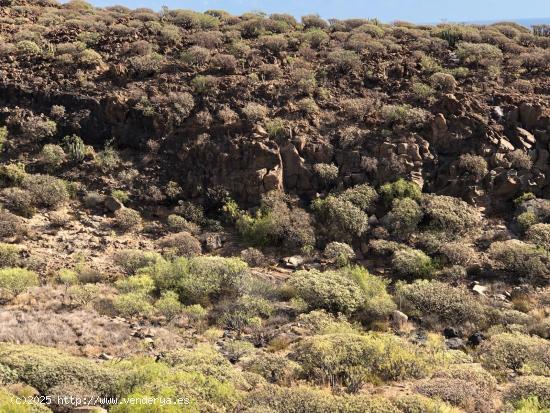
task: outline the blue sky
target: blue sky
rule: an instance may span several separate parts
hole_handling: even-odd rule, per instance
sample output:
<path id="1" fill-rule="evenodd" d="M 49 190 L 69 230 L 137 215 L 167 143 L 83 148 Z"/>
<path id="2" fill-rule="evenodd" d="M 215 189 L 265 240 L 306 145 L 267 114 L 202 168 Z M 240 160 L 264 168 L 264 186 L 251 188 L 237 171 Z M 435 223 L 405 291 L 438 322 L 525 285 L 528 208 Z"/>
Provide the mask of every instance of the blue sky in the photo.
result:
<path id="1" fill-rule="evenodd" d="M 117 4 L 125 5 L 132 8 L 143 7 L 158 9 L 163 5 L 173 8 L 181 8 L 202 11 L 209 9 L 223 9 L 235 14 L 241 14 L 248 11 L 259 10 L 269 13 L 278 12 L 285 12 L 298 16 L 314 13 L 318 13 L 325 18 L 377 17 L 384 21 L 403 20 L 414 22 L 438 22 L 443 20 L 458 21 L 476 21 L 544 17 L 550 17 L 550 0 L 87 0 L 97 6 L 107 6 Z"/>

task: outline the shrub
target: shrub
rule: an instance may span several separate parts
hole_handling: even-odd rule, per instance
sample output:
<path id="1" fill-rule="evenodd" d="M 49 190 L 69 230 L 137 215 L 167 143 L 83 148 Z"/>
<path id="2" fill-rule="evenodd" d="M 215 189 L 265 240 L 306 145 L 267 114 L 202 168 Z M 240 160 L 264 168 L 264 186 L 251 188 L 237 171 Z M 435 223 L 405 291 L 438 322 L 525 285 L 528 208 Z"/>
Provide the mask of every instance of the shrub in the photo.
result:
<path id="1" fill-rule="evenodd" d="M 116 312 L 123 317 L 149 316 L 153 311 L 153 307 L 148 300 L 148 299 L 142 292 L 132 292 L 124 294 L 115 297 L 113 301 L 113 306 Z"/>
<path id="2" fill-rule="evenodd" d="M 417 394 L 410 395 L 400 396 L 391 400 L 402 413 L 461 413 L 461 410 L 456 409 L 441 401 L 436 400 Z"/>
<path id="3" fill-rule="evenodd" d="M 525 376 L 521 377 L 518 377 L 504 395 L 504 399 L 516 403 L 524 399 L 533 398 L 535 399 L 535 403 L 541 409 L 550 409 L 550 377 L 532 376 Z M 536 412 L 545 413 L 546 410 L 540 410 L 534 408 L 533 410 L 516 410 L 517 412 L 524 413 Z"/>
<path id="4" fill-rule="evenodd" d="M 550 224 L 536 223 L 529 227 L 526 234 L 526 238 L 529 242 L 547 250 L 550 251 Z"/>
<path id="5" fill-rule="evenodd" d="M 34 205 L 33 204 L 34 200 L 31 192 L 25 189 L 18 188 L 14 187 L 15 188 L 7 188 L 2 191 L 2 195 L 4 198 L 5 205 L 12 211 L 20 215 L 27 217 L 32 217 L 35 211 Z"/>
<path id="6" fill-rule="evenodd" d="M 139 212 L 133 209 L 127 208 L 121 208 L 115 212 L 115 225 L 124 231 L 130 231 L 137 230 L 141 226 L 142 220 L 141 216 Z"/>
<path id="7" fill-rule="evenodd" d="M 344 201 L 348 201 L 359 208 L 364 211 L 371 209 L 378 198 L 378 194 L 372 187 L 367 184 L 362 184 L 346 190 L 337 196 L 338 198 Z"/>
<path id="8" fill-rule="evenodd" d="M 65 149 L 68 156 L 69 160 L 76 162 L 81 161 L 85 158 L 86 154 L 86 147 L 82 139 L 78 136 L 73 134 L 74 135 L 65 136 L 63 139 L 63 145 Z"/>
<path id="9" fill-rule="evenodd" d="M 458 47 L 456 54 L 462 62 L 466 64 L 474 64 L 477 66 L 482 66 L 487 67 L 499 63 L 503 58 L 503 53 L 498 47 L 488 44 L 482 43 L 478 44 L 465 42 L 461 42 Z"/>
<path id="10" fill-rule="evenodd" d="M 187 257 L 191 257 L 196 255 L 200 255 L 202 252 L 200 241 L 187 232 L 180 232 L 175 234 L 169 235 L 162 238 L 158 241 L 159 245 L 164 249 L 169 250 L 177 255 Z"/>
<path id="11" fill-rule="evenodd" d="M 210 300 L 217 299 L 224 296 L 235 296 L 247 269 L 246 263 L 237 258 L 205 257 L 177 258 L 172 262 L 161 261 L 139 271 L 153 276 L 155 284 L 160 291 L 172 290 L 178 292 L 181 301 L 187 304 L 206 303 Z"/>
<path id="12" fill-rule="evenodd" d="M 517 169 L 523 169 L 530 170 L 533 164 L 531 157 L 524 150 L 518 149 L 510 152 L 506 155 L 512 166 Z"/>
<path id="13" fill-rule="evenodd" d="M 233 330 L 241 334 L 247 326 L 256 326 L 261 322 L 261 318 L 268 318 L 273 311 L 273 306 L 271 302 L 261 297 L 250 295 L 244 295 L 229 305 L 220 319 L 220 321 L 226 329 Z"/>
<path id="14" fill-rule="evenodd" d="M 379 192 L 383 199 L 386 204 L 391 205 L 394 199 L 399 198 L 397 199 L 410 198 L 417 201 L 421 199 L 422 194 L 421 189 L 415 182 L 409 181 L 402 179 L 400 179 L 392 183 L 388 183 L 381 186 Z"/>
<path id="15" fill-rule="evenodd" d="M 36 56 L 42 54 L 42 50 L 39 45 L 37 45 L 34 41 L 28 40 L 22 40 L 18 42 L 17 41 L 16 48 L 19 54 L 25 55 Z"/>
<path id="16" fill-rule="evenodd" d="M 335 182 L 338 177 L 339 170 L 337 166 L 333 164 L 319 163 L 313 165 L 313 170 L 324 186 L 327 187 L 331 185 Z"/>
<path id="17" fill-rule="evenodd" d="M 324 256 L 331 262 L 335 264 L 340 267 L 343 267 L 348 265 L 355 260 L 356 256 L 354 251 L 352 247 L 347 244 L 343 243 L 335 242 L 330 242 L 325 248 L 324 252 Z"/>
<path id="18" fill-rule="evenodd" d="M 20 235 L 25 231 L 25 227 L 21 219 L 17 216 L 5 210 L 0 209 L 0 237 L 11 237 L 15 236 Z"/>
<path id="19" fill-rule="evenodd" d="M 162 257 L 157 253 L 152 251 L 130 250 L 119 250 L 114 255 L 113 260 L 116 264 L 120 266 L 129 274 L 133 274 L 139 269 L 156 263 L 161 261 Z"/>
<path id="20" fill-rule="evenodd" d="M 238 60 L 234 56 L 230 54 L 216 54 L 212 60 L 212 65 L 225 73 L 234 73 L 237 68 L 238 64 Z"/>
<path id="21" fill-rule="evenodd" d="M 263 253 L 259 250 L 252 247 L 250 247 L 240 252 L 242 253 L 240 255 L 242 260 L 246 262 L 249 266 L 254 267 L 258 267 L 263 266 L 267 264 L 266 258 Z"/>
<path id="22" fill-rule="evenodd" d="M 144 295 L 144 296 L 153 292 L 155 288 L 155 284 L 153 279 L 149 275 L 145 274 L 140 274 L 124 278 L 122 278 L 116 281 L 115 285 L 118 290 L 122 293 L 140 293 Z"/>
<path id="23" fill-rule="evenodd" d="M 8 290 L 15 294 L 18 294 L 24 291 L 28 288 L 40 285 L 39 284 L 39 279 L 37 274 L 31 271 L 21 268 L 2 268 L 0 271 L 0 287 Z"/>
<path id="24" fill-rule="evenodd" d="M 172 214 L 167 217 L 167 223 L 170 229 L 175 232 L 181 232 L 183 231 L 191 233 L 196 233 L 199 231 L 199 227 L 195 224 L 180 216 L 175 214 Z"/>
<path id="25" fill-rule="evenodd" d="M 518 225 L 520 230 L 523 232 L 527 231 L 531 226 L 538 223 L 539 221 L 538 216 L 532 211 L 527 211 L 520 214 L 516 217 L 516 221 Z"/>
<path id="26" fill-rule="evenodd" d="M 185 63 L 191 65 L 198 66 L 205 65 L 210 60 L 211 56 L 211 52 L 207 49 L 203 47 L 199 46 L 192 46 L 187 50 L 182 53 L 180 59 Z"/>
<path id="27" fill-rule="evenodd" d="M 419 128 L 423 126 L 428 118 L 429 113 L 423 109 L 419 108 L 415 108 L 405 104 L 406 105 L 384 105 L 381 110 L 381 115 L 384 122 L 390 126 L 399 126 L 412 129 Z"/>
<path id="28" fill-rule="evenodd" d="M 476 324 L 484 322 L 485 314 L 485 309 L 475 298 L 469 291 L 462 287 L 454 287 L 438 281 L 418 280 L 411 284 L 406 284 L 402 283 L 398 284 L 396 291 L 396 302 L 400 303 L 402 309 L 410 316 L 414 315 L 427 317 L 434 316 L 444 323 L 451 323 L 454 325 L 463 325 L 468 322 Z"/>
<path id="29" fill-rule="evenodd" d="M 25 165 L 22 163 L 16 162 L 18 163 L 11 163 L 4 165 L 0 165 L 0 175 L 3 181 L 6 185 L 10 184 L 20 186 L 27 175 L 25 169 Z"/>
<path id="30" fill-rule="evenodd" d="M 359 56 L 356 52 L 350 50 L 336 49 L 329 53 L 327 57 L 328 61 L 334 68 L 338 72 L 343 73 L 347 73 L 357 71 L 361 66 L 361 60 Z"/>
<path id="31" fill-rule="evenodd" d="M 439 253 L 440 253 L 446 258 L 447 262 L 453 265 L 467 266 L 476 262 L 477 256 L 475 249 L 461 241 L 454 242 L 447 242 L 442 244 L 439 249 Z"/>
<path id="32" fill-rule="evenodd" d="M 326 231 L 334 240 L 349 241 L 354 237 L 358 237 L 364 234 L 368 228 L 368 215 L 353 203 L 331 195 L 324 199 L 318 199 L 313 202 L 312 207 L 313 210 L 325 227 Z"/>
<path id="33" fill-rule="evenodd" d="M 240 406 L 242 411 L 246 413 L 301 413 L 305 412 L 332 413 L 397 413 L 396 408 L 386 399 L 375 399 L 365 396 L 336 395 L 326 390 L 317 389 L 306 386 L 299 386 L 287 387 L 271 385 L 261 387 L 249 393 Z"/>
<path id="34" fill-rule="evenodd" d="M 413 82 L 411 89 L 412 94 L 418 99 L 421 100 L 427 100 L 432 97 L 435 93 L 435 91 L 431 86 L 424 83 L 418 82 Z"/>
<path id="35" fill-rule="evenodd" d="M 51 413 L 51 410 L 42 403 L 32 401 L 30 397 L 27 397 L 25 403 L 21 403 L 23 399 L 17 399 L 14 394 L 9 393 L 6 389 L 0 389 L 0 404 L 5 412 L 10 413 Z"/>
<path id="36" fill-rule="evenodd" d="M 482 156 L 470 154 L 464 154 L 459 157 L 458 165 L 461 169 L 479 179 L 484 177 L 488 172 L 488 165 L 486 160 Z"/>
<path id="37" fill-rule="evenodd" d="M 336 313 L 350 314 L 358 310 L 363 304 L 365 300 L 364 292 L 358 284 L 348 276 L 338 272 L 330 271 L 320 272 L 316 270 L 298 271 L 287 281 L 287 285 L 291 288 L 295 290 L 297 296 L 303 299 L 308 305 L 309 309 L 325 309 L 330 312 Z"/>
<path id="38" fill-rule="evenodd" d="M 317 81 L 315 76 L 315 72 L 309 69 L 302 67 L 296 67 L 291 70 L 290 75 L 290 82 L 293 87 L 293 89 L 302 94 L 312 94 L 315 90 L 317 86 Z"/>
<path id="39" fill-rule="evenodd" d="M 68 355 L 53 348 L 28 345 L 19 345 L 3 343 L 0 346 L 0 363 L 14 370 L 22 381 L 37 389 L 42 394 L 50 394 L 50 390 L 61 384 L 74 384 L 95 391 L 104 396 L 115 396 L 122 375 L 105 365 L 83 358 Z"/>
<path id="40" fill-rule="evenodd" d="M 391 233 L 399 238 L 404 238 L 416 230 L 423 216 L 422 210 L 416 201 L 410 198 L 402 198 L 404 199 L 395 198 L 393 202 L 392 208 L 388 214 L 383 218 L 383 222 Z"/>
<path id="41" fill-rule="evenodd" d="M 483 342 L 480 351 L 482 364 L 487 368 L 494 371 L 504 373 L 507 368 L 525 374 L 530 374 L 550 376 L 550 366 L 547 361 L 550 356 L 550 343 L 546 340 L 536 336 L 530 336 L 519 333 L 502 333 L 491 336 L 490 339 Z"/>
<path id="42" fill-rule="evenodd" d="M 261 207 L 255 217 L 239 212 L 235 212 L 237 215 L 236 227 L 243 238 L 254 245 L 261 246 L 272 245 L 285 247 L 289 249 L 298 249 L 309 248 L 314 245 L 315 241 L 314 233 L 309 214 L 303 209 L 289 205 L 291 200 L 283 193 L 276 191 L 272 191 L 262 197 Z"/>
<path id="43" fill-rule="evenodd" d="M 0 268 L 10 267 L 14 267 L 19 263 L 20 259 L 20 255 L 21 249 L 18 245 L 14 245 L 10 244 L 0 243 Z"/>
<path id="44" fill-rule="evenodd" d="M 462 408 L 469 412 L 491 412 L 495 408 L 491 402 L 491 395 L 483 391 L 474 383 L 464 380 L 452 378 L 432 378 L 434 379 L 425 380 L 416 385 L 415 389 L 419 393 L 434 399 L 441 400 Z"/>
<path id="45" fill-rule="evenodd" d="M 60 269 L 56 277 L 56 281 L 60 283 L 61 284 L 68 286 L 75 285 L 79 283 L 78 275 L 76 271 L 68 269 Z"/>
<path id="46" fill-rule="evenodd" d="M 65 152 L 61 146 L 53 144 L 45 144 L 40 153 L 40 157 L 41 161 L 50 172 L 58 168 L 65 162 L 66 158 Z"/>
<path id="47" fill-rule="evenodd" d="M 499 241 L 492 243 L 488 251 L 489 257 L 493 260 L 495 267 L 518 275 L 522 277 L 548 279 L 549 275 L 549 257 L 548 253 L 533 246 L 518 240 L 509 240 L 507 241 Z"/>
<path id="48" fill-rule="evenodd" d="M 0 127 L 0 152 L 3 150 L 4 146 L 8 138 L 8 132 L 7 127 Z"/>
<path id="49" fill-rule="evenodd" d="M 265 106 L 258 103 L 252 102 L 248 102 L 245 106 L 242 111 L 246 118 L 252 122 L 258 122 L 264 120 L 267 116 L 268 110 Z"/>
<path id="50" fill-rule="evenodd" d="M 403 249 L 395 252 L 391 263 L 393 268 L 397 274 L 404 277 L 417 278 L 430 278 L 434 271 L 434 265 L 430 257 L 420 250 L 412 249 Z"/>
<path id="51" fill-rule="evenodd" d="M 352 391 L 360 389 L 363 383 L 371 381 L 389 381 L 423 377 L 426 373 L 427 367 L 425 358 L 405 341 L 393 335 L 372 333 L 368 335 L 350 334 L 333 334 L 309 337 L 305 338 L 294 347 L 291 358 L 299 363 L 302 367 L 305 377 L 321 384 L 328 384 L 332 386 L 343 385 Z"/>
<path id="52" fill-rule="evenodd" d="M 27 175 L 23 182 L 23 186 L 30 192 L 35 202 L 39 205 L 47 207 L 56 207 L 69 200 L 69 195 L 66 183 L 59 179 L 49 175 L 42 175 L 38 174 L 36 175 Z"/>
<path id="53" fill-rule="evenodd" d="M 433 74 L 430 78 L 430 82 L 435 89 L 448 93 L 453 92 L 457 85 L 457 82 L 452 74 L 438 72 Z"/>
<path id="54" fill-rule="evenodd" d="M 170 320 L 177 316 L 178 314 L 182 313 L 183 307 L 179 301 L 178 294 L 172 291 L 166 291 L 162 293 L 161 298 L 156 301 L 155 306 L 156 311 L 165 317 Z"/>
<path id="55" fill-rule="evenodd" d="M 424 210 L 425 216 L 428 222 L 428 227 L 437 231 L 443 231 L 454 236 L 466 234 L 479 228 L 481 223 L 481 215 L 476 209 L 465 202 L 457 198 L 447 196 L 429 195 L 425 195 L 422 199 L 421 204 Z"/>
<path id="56" fill-rule="evenodd" d="M 94 50 L 90 49 L 86 49 L 79 53 L 78 59 L 81 64 L 88 66 L 98 66 L 104 63 L 101 55 L 97 52 Z"/>
<path id="57" fill-rule="evenodd" d="M 203 223 L 204 219 L 204 211 L 202 206 L 196 204 L 191 202 L 184 201 L 180 201 L 177 207 L 174 208 L 174 212 L 192 223 L 199 225 Z"/>
<path id="58" fill-rule="evenodd" d="M 284 384 L 289 384 L 298 378 L 301 371 L 300 365 L 284 356 L 278 354 L 263 352 L 246 361 L 244 367 L 246 370 L 260 375 L 266 379 L 269 383 Z"/>

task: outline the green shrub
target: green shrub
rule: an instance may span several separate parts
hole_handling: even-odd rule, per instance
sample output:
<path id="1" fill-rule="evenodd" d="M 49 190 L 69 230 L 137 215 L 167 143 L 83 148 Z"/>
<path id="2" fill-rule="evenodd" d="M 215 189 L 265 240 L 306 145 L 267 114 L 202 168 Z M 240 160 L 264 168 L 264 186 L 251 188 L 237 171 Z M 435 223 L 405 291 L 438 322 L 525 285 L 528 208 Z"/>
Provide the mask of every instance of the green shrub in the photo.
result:
<path id="1" fill-rule="evenodd" d="M 179 300 L 178 294 L 172 291 L 166 291 L 162 293 L 161 298 L 156 301 L 155 306 L 156 311 L 165 317 L 170 320 L 182 313 L 183 307 Z"/>
<path id="2" fill-rule="evenodd" d="M 403 249 L 395 252 L 391 263 L 392 267 L 399 276 L 414 278 L 430 278 L 435 270 L 434 265 L 430 257 L 426 255 L 423 251 L 414 249 Z"/>
<path id="3" fill-rule="evenodd" d="M 0 388 L 0 406 L 2 406 L 2 413 L 51 413 L 51 410 L 43 404 L 36 402 L 28 401 L 22 402 L 23 398 L 17 400 L 14 394 L 9 393 L 7 390 Z"/>
<path id="4" fill-rule="evenodd" d="M 324 252 L 324 256 L 331 262 L 335 264 L 339 267 L 343 267 L 348 265 L 355 260 L 356 256 L 354 251 L 352 247 L 347 244 L 338 242 L 330 242 L 325 248 Z"/>
<path id="5" fill-rule="evenodd" d="M 340 200 L 347 201 L 351 203 L 359 208 L 364 211 L 371 209 L 378 198 L 377 192 L 371 187 L 367 184 L 362 184 L 346 190 L 337 196 Z"/>
<path id="6" fill-rule="evenodd" d="M 488 165 L 486 160 L 482 156 L 470 154 L 462 154 L 459 159 L 458 166 L 463 170 L 476 177 L 478 180 L 488 174 Z"/>
<path id="7" fill-rule="evenodd" d="M 40 153 L 41 161 L 50 172 L 58 168 L 65 162 L 66 158 L 65 152 L 61 146 L 54 144 L 45 144 Z"/>
<path id="8" fill-rule="evenodd" d="M 123 278 L 116 281 L 115 285 L 118 290 L 123 293 L 141 293 L 144 295 L 151 293 L 155 288 L 155 284 L 153 279 L 149 275 L 145 274 L 141 274 Z"/>
<path id="9" fill-rule="evenodd" d="M 50 394 L 49 391 L 56 386 L 63 384 L 77 384 L 106 396 L 116 396 L 120 381 L 122 375 L 111 368 L 99 363 L 84 358 L 72 356 L 52 348 L 38 346 L 1 343 L 0 348 L 0 363 L 14 370 L 23 382 L 35 388 L 42 394 Z"/>
<path id="10" fill-rule="evenodd" d="M 350 50 L 336 49 L 329 53 L 327 57 L 329 63 L 334 67 L 335 71 L 342 73 L 346 73 L 358 71 L 361 67 L 361 60 L 359 56 L 356 52 Z"/>
<path id="11" fill-rule="evenodd" d="M 0 166 L 0 175 L 5 185 L 13 185 L 18 186 L 22 184 L 27 175 L 25 168 L 25 164 L 18 162 L 16 163 L 10 163 Z"/>
<path id="12" fill-rule="evenodd" d="M 0 153 L 4 148 L 4 146 L 6 142 L 8 139 L 8 132 L 7 127 L 3 126 L 5 127 L 0 127 Z"/>
<path id="13" fill-rule="evenodd" d="M 258 122 L 263 120 L 267 117 L 268 113 L 268 109 L 264 105 L 254 102 L 248 102 L 245 106 L 242 111 L 246 118 L 252 122 Z"/>
<path id="14" fill-rule="evenodd" d="M 509 369 L 526 374 L 550 376 L 550 365 L 548 361 L 550 356 L 550 343 L 546 340 L 536 336 L 530 336 L 519 333 L 502 333 L 491 336 L 490 339 L 483 342 L 480 350 L 481 360 L 484 366 L 489 369 L 500 373 L 504 373 Z"/>
<path id="15" fill-rule="evenodd" d="M 161 255 L 157 253 L 152 251 L 130 250 L 120 250 L 115 253 L 113 259 L 116 264 L 120 266 L 129 274 L 133 274 L 139 269 L 156 263 L 162 260 Z"/>
<path id="16" fill-rule="evenodd" d="M 538 216 L 532 211 L 527 211 L 520 214 L 516 217 L 516 221 L 519 227 L 522 232 L 526 232 L 530 227 L 538 223 L 539 221 Z"/>
<path id="17" fill-rule="evenodd" d="M 0 243 L 0 268 L 11 267 L 15 266 L 19 263 L 20 259 L 20 254 L 21 250 L 20 246 L 11 244 Z"/>
<path id="18" fill-rule="evenodd" d="M 65 182 L 55 177 L 48 175 L 42 175 L 38 174 L 36 175 L 27 175 L 23 182 L 23 186 L 30 192 L 33 197 L 36 204 L 47 207 L 56 207 L 69 200 L 69 193 Z"/>
<path id="19" fill-rule="evenodd" d="M 441 401 L 432 399 L 418 394 L 413 394 L 411 395 L 406 395 L 393 398 L 392 401 L 401 413 L 462 413 L 462 410 L 456 409 Z"/>
<path id="20" fill-rule="evenodd" d="M 261 387 L 248 394 L 240 406 L 241 411 L 248 413 L 302 413 L 306 412 L 325 413 L 397 413 L 400 411 L 386 399 L 379 399 L 366 396 L 335 395 L 327 390 L 313 388 L 305 386 L 282 387 L 282 386 L 271 385 Z"/>
<path id="21" fill-rule="evenodd" d="M 549 278 L 550 265 L 548 252 L 531 245 L 518 240 L 509 240 L 507 241 L 499 241 L 492 243 L 488 251 L 489 256 L 493 261 L 495 267 L 499 268 L 511 273 L 514 273 L 521 277 L 545 280 Z"/>
<path id="22" fill-rule="evenodd" d="M 358 207 L 351 202 L 339 198 L 331 195 L 324 199 L 317 199 L 312 204 L 312 209 L 318 217 L 320 221 L 324 226 L 326 233 L 333 239 L 341 241 L 351 241 L 353 237 L 359 237 L 367 231 L 368 227 L 368 215 Z"/>
<path id="23" fill-rule="evenodd" d="M 271 302 L 261 297 L 249 295 L 244 295 L 229 306 L 222 316 L 220 320 L 226 329 L 237 331 L 239 333 L 243 332 L 246 327 L 259 325 L 257 324 L 263 318 L 268 318 L 271 314 L 273 310 L 273 306 Z"/>
<path id="24" fill-rule="evenodd" d="M 61 284 L 68 286 L 75 285 L 79 283 L 78 274 L 76 271 L 68 269 L 60 269 L 56 277 L 56 281 Z"/>
<path id="25" fill-rule="evenodd" d="M 115 211 L 115 225 L 119 228 L 124 231 L 131 231 L 136 230 L 140 227 L 142 223 L 142 219 L 140 213 L 133 209 L 127 208 L 123 208 Z"/>
<path id="26" fill-rule="evenodd" d="M 92 49 L 86 49 L 82 51 L 81 51 L 78 57 L 78 61 L 82 64 L 88 66 L 98 66 L 104 63 L 101 55 L 99 53 Z"/>
<path id="27" fill-rule="evenodd" d="M 430 78 L 430 82 L 435 89 L 445 92 L 449 93 L 453 92 L 457 85 L 457 82 L 452 74 L 438 72 L 433 74 Z"/>
<path id="28" fill-rule="evenodd" d="M 85 158 L 86 154 L 86 147 L 82 139 L 78 136 L 73 134 L 74 135 L 65 136 L 63 139 L 63 145 L 66 152 L 68 156 L 69 160 L 76 162 L 81 161 Z"/>
<path id="29" fill-rule="evenodd" d="M 113 301 L 113 307 L 118 314 L 124 317 L 147 316 L 153 313 L 153 307 L 149 301 L 148 297 L 141 292 L 132 292 L 123 294 L 115 297 Z"/>
<path id="30" fill-rule="evenodd" d="M 226 296 L 234 296 L 247 270 L 247 265 L 241 259 L 203 256 L 205 257 L 177 258 L 173 262 L 161 261 L 148 267 L 143 268 L 139 272 L 151 275 L 155 281 L 155 284 L 160 291 L 172 290 L 178 292 L 181 300 L 186 304 L 203 303 Z"/>
<path id="31" fill-rule="evenodd" d="M 338 177 L 339 170 L 337 166 L 333 164 L 319 163 L 313 165 L 313 170 L 321 182 L 323 186 L 328 187 L 334 183 Z"/>
<path id="32" fill-rule="evenodd" d="M 181 216 L 190 222 L 199 225 L 201 225 L 205 220 L 203 207 L 192 202 L 184 201 L 180 201 L 174 209 L 175 213 Z"/>
<path id="33" fill-rule="evenodd" d="M 512 386 L 506 392 L 504 396 L 505 400 L 517 403 L 529 398 L 534 399 L 531 404 L 538 406 L 532 410 L 516 410 L 517 413 L 546 413 L 548 408 L 550 409 L 550 377 L 534 376 L 517 377 Z M 540 409 L 547 409 L 545 410 L 538 410 Z"/>
<path id="34" fill-rule="evenodd" d="M 463 325 L 468 322 L 476 324 L 482 324 L 486 322 L 485 317 L 485 309 L 481 303 L 477 301 L 473 295 L 463 287 L 454 287 L 438 281 L 418 280 L 411 284 L 399 283 L 396 289 L 396 302 L 400 303 L 401 309 L 410 316 L 435 317 L 443 323 L 450 323 L 454 325 Z"/>
<path id="35" fill-rule="evenodd" d="M 480 228 L 481 222 L 481 215 L 476 209 L 465 202 L 457 198 L 446 196 L 430 195 L 423 196 L 421 204 L 428 222 L 428 227 L 437 231 L 442 231 L 455 237 L 459 235 L 463 235 L 476 230 Z"/>
<path id="36" fill-rule="evenodd" d="M 421 189 L 415 182 L 409 181 L 402 179 L 400 179 L 392 183 L 388 183 L 381 186 L 379 191 L 382 198 L 386 204 L 391 205 L 394 199 L 410 198 L 417 201 L 420 201 L 422 194 Z"/>
<path id="37" fill-rule="evenodd" d="M 423 377 L 427 371 L 426 359 L 415 349 L 405 341 L 393 335 L 372 333 L 368 335 L 348 334 L 336 334 L 308 337 L 299 342 L 293 350 L 291 358 L 299 363 L 302 367 L 306 378 L 321 384 L 328 384 L 332 386 L 341 385 L 352 388 L 366 382 L 389 381 Z"/>
<path id="38" fill-rule="evenodd" d="M 416 230 L 423 216 L 423 212 L 422 210 L 416 201 L 410 198 L 402 198 L 404 199 L 395 198 L 392 204 L 392 208 L 388 214 L 383 218 L 383 222 L 390 232 L 395 236 L 399 238 L 405 238 Z"/>
<path id="39" fill-rule="evenodd" d="M 477 66 L 482 66 L 486 67 L 500 63 L 503 57 L 502 51 L 497 47 L 493 45 L 482 43 L 478 44 L 474 43 L 462 42 L 459 45 L 456 53 L 459 59 L 466 64 L 474 64 Z"/>
<path id="40" fill-rule="evenodd" d="M 435 93 L 435 91 L 431 86 L 421 82 L 413 82 L 411 89 L 412 94 L 418 99 L 421 100 L 427 100 L 432 97 Z"/>
<path id="41" fill-rule="evenodd" d="M 547 250 L 550 251 L 550 224 L 536 223 L 529 227 L 526 234 L 526 238 L 529 242 Z"/>
<path id="42" fill-rule="evenodd" d="M 2 268 L 0 271 L 0 288 L 4 288 L 16 294 L 20 293 L 31 287 L 38 286 L 40 282 L 37 274 L 26 269 L 20 268 Z"/>
<path id="43" fill-rule="evenodd" d="M 266 379 L 269 383 L 284 384 L 289 384 L 297 379 L 301 372 L 301 368 L 299 364 L 282 355 L 273 353 L 262 352 L 262 353 L 256 355 L 247 361 L 244 366 L 246 370 L 260 375 Z"/>
<path id="44" fill-rule="evenodd" d="M 281 246 L 291 249 L 306 249 L 314 245 L 315 241 L 314 232 L 309 214 L 304 210 L 290 204 L 290 200 L 282 193 L 274 191 L 267 194 L 262 197 L 261 207 L 254 218 L 250 215 L 240 212 L 234 205 L 232 214 L 237 217 L 236 226 L 238 231 L 245 240 L 254 245 L 261 246 L 273 245 L 274 246 Z M 226 209 L 229 211 L 229 204 Z"/>
<path id="45" fill-rule="evenodd" d="M 406 105 L 384 105 L 381 110 L 381 115 L 384 122 L 391 126 L 400 126 L 406 128 L 418 128 L 422 127 L 428 118 L 429 113 L 423 109 L 419 108 L 415 108 L 405 104 Z"/>
<path id="46" fill-rule="evenodd" d="M 28 40 L 20 40 L 16 45 L 17 52 L 23 55 L 38 55 L 42 54 L 42 50 L 39 45 L 37 45 L 34 41 Z"/>
<path id="47" fill-rule="evenodd" d="M 199 232 L 199 227 L 195 224 L 189 221 L 181 216 L 174 214 L 172 214 L 167 217 L 167 223 L 170 229 L 175 232 L 184 232 L 195 233 Z"/>
<path id="48" fill-rule="evenodd" d="M 296 295 L 305 301 L 310 309 L 325 309 L 330 312 L 336 313 L 350 314 L 358 310 L 364 304 L 365 298 L 364 292 L 358 284 L 348 276 L 338 272 L 330 271 L 320 272 L 316 270 L 300 271 L 293 274 L 291 278 L 287 281 L 288 286 L 296 291 Z"/>

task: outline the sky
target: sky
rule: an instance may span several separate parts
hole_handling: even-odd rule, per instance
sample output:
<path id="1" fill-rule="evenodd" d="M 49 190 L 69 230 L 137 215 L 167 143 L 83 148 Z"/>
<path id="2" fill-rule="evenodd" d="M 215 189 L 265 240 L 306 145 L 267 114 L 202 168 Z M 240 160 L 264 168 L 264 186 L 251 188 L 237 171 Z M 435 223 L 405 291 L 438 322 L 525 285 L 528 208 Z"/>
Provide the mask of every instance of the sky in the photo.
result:
<path id="1" fill-rule="evenodd" d="M 357 17 L 368 18 L 376 17 L 385 22 L 403 20 L 419 23 L 435 23 L 443 21 L 484 21 L 546 17 L 550 17 L 550 0 L 87 0 L 97 6 L 111 6 L 115 4 L 124 5 L 132 8 L 146 7 L 158 10 L 163 4 L 171 8 L 190 9 L 200 11 L 211 9 L 221 9 L 237 15 L 250 11 L 263 11 L 268 13 L 283 12 L 291 14 L 298 17 L 309 14 L 318 14 L 325 18 L 336 18 L 341 19 Z"/>

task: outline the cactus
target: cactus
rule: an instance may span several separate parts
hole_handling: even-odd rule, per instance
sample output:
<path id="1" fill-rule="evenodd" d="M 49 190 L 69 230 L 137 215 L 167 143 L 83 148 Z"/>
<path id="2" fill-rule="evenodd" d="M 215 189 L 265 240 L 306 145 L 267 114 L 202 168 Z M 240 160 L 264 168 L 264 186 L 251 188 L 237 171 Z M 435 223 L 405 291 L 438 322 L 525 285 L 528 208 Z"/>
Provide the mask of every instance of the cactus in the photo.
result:
<path id="1" fill-rule="evenodd" d="M 84 159 L 86 154 L 86 147 L 82 139 L 78 136 L 73 134 L 73 135 L 66 136 L 63 140 L 63 145 L 65 148 L 67 153 L 70 160 L 75 161 L 80 161 Z"/>

